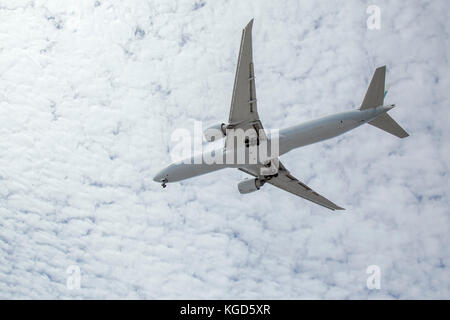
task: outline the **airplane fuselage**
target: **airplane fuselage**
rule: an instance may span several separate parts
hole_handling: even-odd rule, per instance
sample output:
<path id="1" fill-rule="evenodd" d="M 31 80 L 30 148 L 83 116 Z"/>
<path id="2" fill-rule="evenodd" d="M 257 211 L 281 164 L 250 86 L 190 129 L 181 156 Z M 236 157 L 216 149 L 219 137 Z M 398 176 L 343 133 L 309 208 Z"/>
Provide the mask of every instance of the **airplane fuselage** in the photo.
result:
<path id="1" fill-rule="evenodd" d="M 187 139 L 173 149 L 181 152 L 188 158 L 173 163 L 156 174 L 153 181 L 160 182 L 163 188 L 169 183 L 183 180 L 226 168 L 237 168 L 249 176 L 238 183 L 237 188 L 240 194 L 246 194 L 258 191 L 265 183 L 332 210 L 345 210 L 309 187 L 294 176 L 280 160 L 280 156 L 294 149 L 333 138 L 367 123 L 400 138 L 405 138 L 410 135 L 387 113 L 395 105 L 384 105 L 385 92 L 386 66 L 381 66 L 376 69 L 359 109 L 331 115 L 280 130 L 265 131 L 258 113 L 252 43 L 253 18 L 243 30 L 231 100 L 228 122 L 208 127 L 203 134 L 206 141 L 211 142 L 224 138 L 223 147 L 213 150 L 216 146 L 211 144 L 199 154 L 187 157 L 193 151 Z M 192 148 L 199 152 L 199 142 Z"/>
<path id="2" fill-rule="evenodd" d="M 336 137 L 374 119 L 379 115 L 393 108 L 393 106 L 381 106 L 374 108 L 363 110 L 354 110 L 335 114 L 323 117 L 294 126 L 283 129 L 279 131 L 279 154 L 280 156 L 294 149 Z M 226 168 L 245 168 L 252 165 L 248 164 L 230 163 L 225 162 L 227 152 L 236 152 L 232 150 L 224 150 L 223 148 L 215 150 L 216 153 L 224 155 L 222 163 L 215 163 L 209 164 L 203 161 L 205 155 L 201 154 L 195 155 L 187 159 L 173 163 L 161 171 L 154 177 L 154 181 L 169 183 L 183 180 L 215 171 Z M 245 146 L 240 147 L 245 149 Z"/>

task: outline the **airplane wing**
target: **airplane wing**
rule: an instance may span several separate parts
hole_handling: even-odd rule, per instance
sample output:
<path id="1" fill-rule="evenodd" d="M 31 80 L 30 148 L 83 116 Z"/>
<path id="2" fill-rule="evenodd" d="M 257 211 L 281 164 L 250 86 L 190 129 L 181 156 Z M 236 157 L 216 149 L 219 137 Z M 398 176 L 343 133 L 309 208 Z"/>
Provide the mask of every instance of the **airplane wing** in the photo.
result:
<path id="1" fill-rule="evenodd" d="M 252 32 L 253 18 L 243 30 L 236 72 L 230 111 L 228 129 L 242 129 L 245 131 L 252 128 L 255 129 L 257 134 L 261 134 L 260 139 L 267 139 L 258 115 L 257 108 L 255 82 L 252 53 Z M 228 139 L 233 138 L 233 136 L 226 136 L 225 147 L 226 147 Z"/>
<path id="2" fill-rule="evenodd" d="M 267 139 L 261 122 L 258 115 L 256 97 L 255 81 L 252 52 L 252 32 L 253 18 L 243 30 L 236 72 L 230 111 L 228 129 L 242 129 L 245 131 L 252 128 L 256 131 L 260 140 Z M 313 202 L 333 210 L 344 210 L 320 195 L 291 175 L 279 161 L 278 175 L 268 177 L 265 181 L 277 187 Z M 261 178 L 260 170 L 263 164 L 256 164 L 258 165 L 239 169 L 257 178 Z M 225 148 L 230 145 L 229 140 L 234 139 L 234 135 L 227 134 L 225 141 Z"/>
<path id="3" fill-rule="evenodd" d="M 284 166 L 280 161 L 279 163 L 278 175 L 273 177 L 269 178 L 266 182 L 272 185 L 308 200 L 332 210 L 346 210 L 338 206 L 324 197 L 320 195 L 303 183 L 290 174 L 290 173 Z M 257 177 L 259 176 L 255 172 L 245 169 L 239 169 L 253 176 Z"/>

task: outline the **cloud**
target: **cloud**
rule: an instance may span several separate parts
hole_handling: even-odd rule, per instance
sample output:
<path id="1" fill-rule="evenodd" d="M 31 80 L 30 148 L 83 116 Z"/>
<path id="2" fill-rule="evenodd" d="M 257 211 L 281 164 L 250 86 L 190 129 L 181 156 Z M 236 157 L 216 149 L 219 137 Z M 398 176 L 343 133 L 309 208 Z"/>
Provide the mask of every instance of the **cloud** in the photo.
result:
<path id="1" fill-rule="evenodd" d="M 70 1 L 50 1 L 40 2 L 17 1 L 0 5 L 0 111 L 0 298 L 22 298 L 266 298 L 397 299 L 449 297 L 449 149 L 448 11 L 448 1 L 376 2 L 381 9 L 381 30 L 367 30 L 367 1 L 330 2 L 326 1 L 305 2 L 235 1 L 221 4 L 208 1 L 79 1 L 75 7 Z M 241 196 L 236 189 L 243 173 L 229 169 L 168 186 L 164 191 L 151 177 L 169 162 L 170 137 L 175 128 L 191 128 L 192 119 L 212 123 L 225 121 L 228 115 L 241 30 L 254 17 L 254 55 L 259 114 L 266 128 L 282 128 L 326 114 L 359 107 L 375 67 L 388 65 L 388 101 L 398 105 L 391 114 L 412 136 L 402 141 L 368 125 L 335 139 L 300 149 L 283 156 L 283 162 L 294 175 L 348 210 L 338 215 L 267 185 L 257 193 Z M 366 267 L 376 264 L 381 267 L 381 290 L 366 289 Z M 81 268 L 81 289 L 68 291 L 66 269 L 73 264 Z"/>

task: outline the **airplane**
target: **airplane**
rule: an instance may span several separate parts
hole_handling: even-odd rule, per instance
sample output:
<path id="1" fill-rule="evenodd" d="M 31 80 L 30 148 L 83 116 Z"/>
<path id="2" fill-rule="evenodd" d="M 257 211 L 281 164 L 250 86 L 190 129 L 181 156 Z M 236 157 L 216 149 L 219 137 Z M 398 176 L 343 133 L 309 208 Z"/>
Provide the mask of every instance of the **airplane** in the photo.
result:
<path id="1" fill-rule="evenodd" d="M 293 176 L 280 161 L 278 157 L 292 150 L 335 137 L 367 123 L 400 138 L 408 137 L 410 135 L 386 113 L 396 105 L 384 105 L 386 66 L 377 68 L 371 81 L 362 103 L 359 109 L 338 113 L 280 130 L 278 137 L 278 156 L 262 158 L 258 156 L 256 163 L 248 161 L 249 146 L 259 146 L 260 142 L 271 142 L 272 138 L 268 138 L 258 115 L 257 107 L 252 47 L 252 34 L 253 18 L 243 30 L 235 78 L 228 124 L 224 123 L 205 129 L 205 139 L 210 142 L 215 139 L 206 134 L 209 129 L 217 130 L 224 141 L 224 146 L 214 152 L 225 158 L 229 155 L 234 159 L 234 154 L 240 150 L 244 150 L 246 157 L 244 162 L 205 163 L 201 161 L 205 156 L 204 152 L 199 155 L 194 155 L 184 161 L 180 161 L 173 163 L 156 174 L 153 181 L 161 183 L 164 189 L 167 183 L 172 183 L 226 168 L 236 168 L 254 177 L 241 181 L 238 185 L 238 189 L 241 194 L 245 194 L 259 190 L 263 185 L 267 183 L 322 206 L 332 210 L 346 210 L 316 192 Z M 254 130 L 256 136 L 251 139 L 245 138 L 244 143 L 235 143 L 235 136 L 234 131 L 239 129 L 246 130 Z M 263 171 L 269 167 L 276 170 Z"/>

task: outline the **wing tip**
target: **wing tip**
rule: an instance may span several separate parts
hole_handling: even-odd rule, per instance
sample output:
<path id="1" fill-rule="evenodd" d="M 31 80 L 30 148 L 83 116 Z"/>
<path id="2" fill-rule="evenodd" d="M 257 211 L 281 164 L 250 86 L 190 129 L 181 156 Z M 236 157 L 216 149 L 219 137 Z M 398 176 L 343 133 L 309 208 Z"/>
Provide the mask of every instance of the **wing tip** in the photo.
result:
<path id="1" fill-rule="evenodd" d="M 344 211 L 347 209 L 338 206 L 334 204 L 332 205 L 334 206 L 325 206 L 329 209 L 333 211 Z"/>

